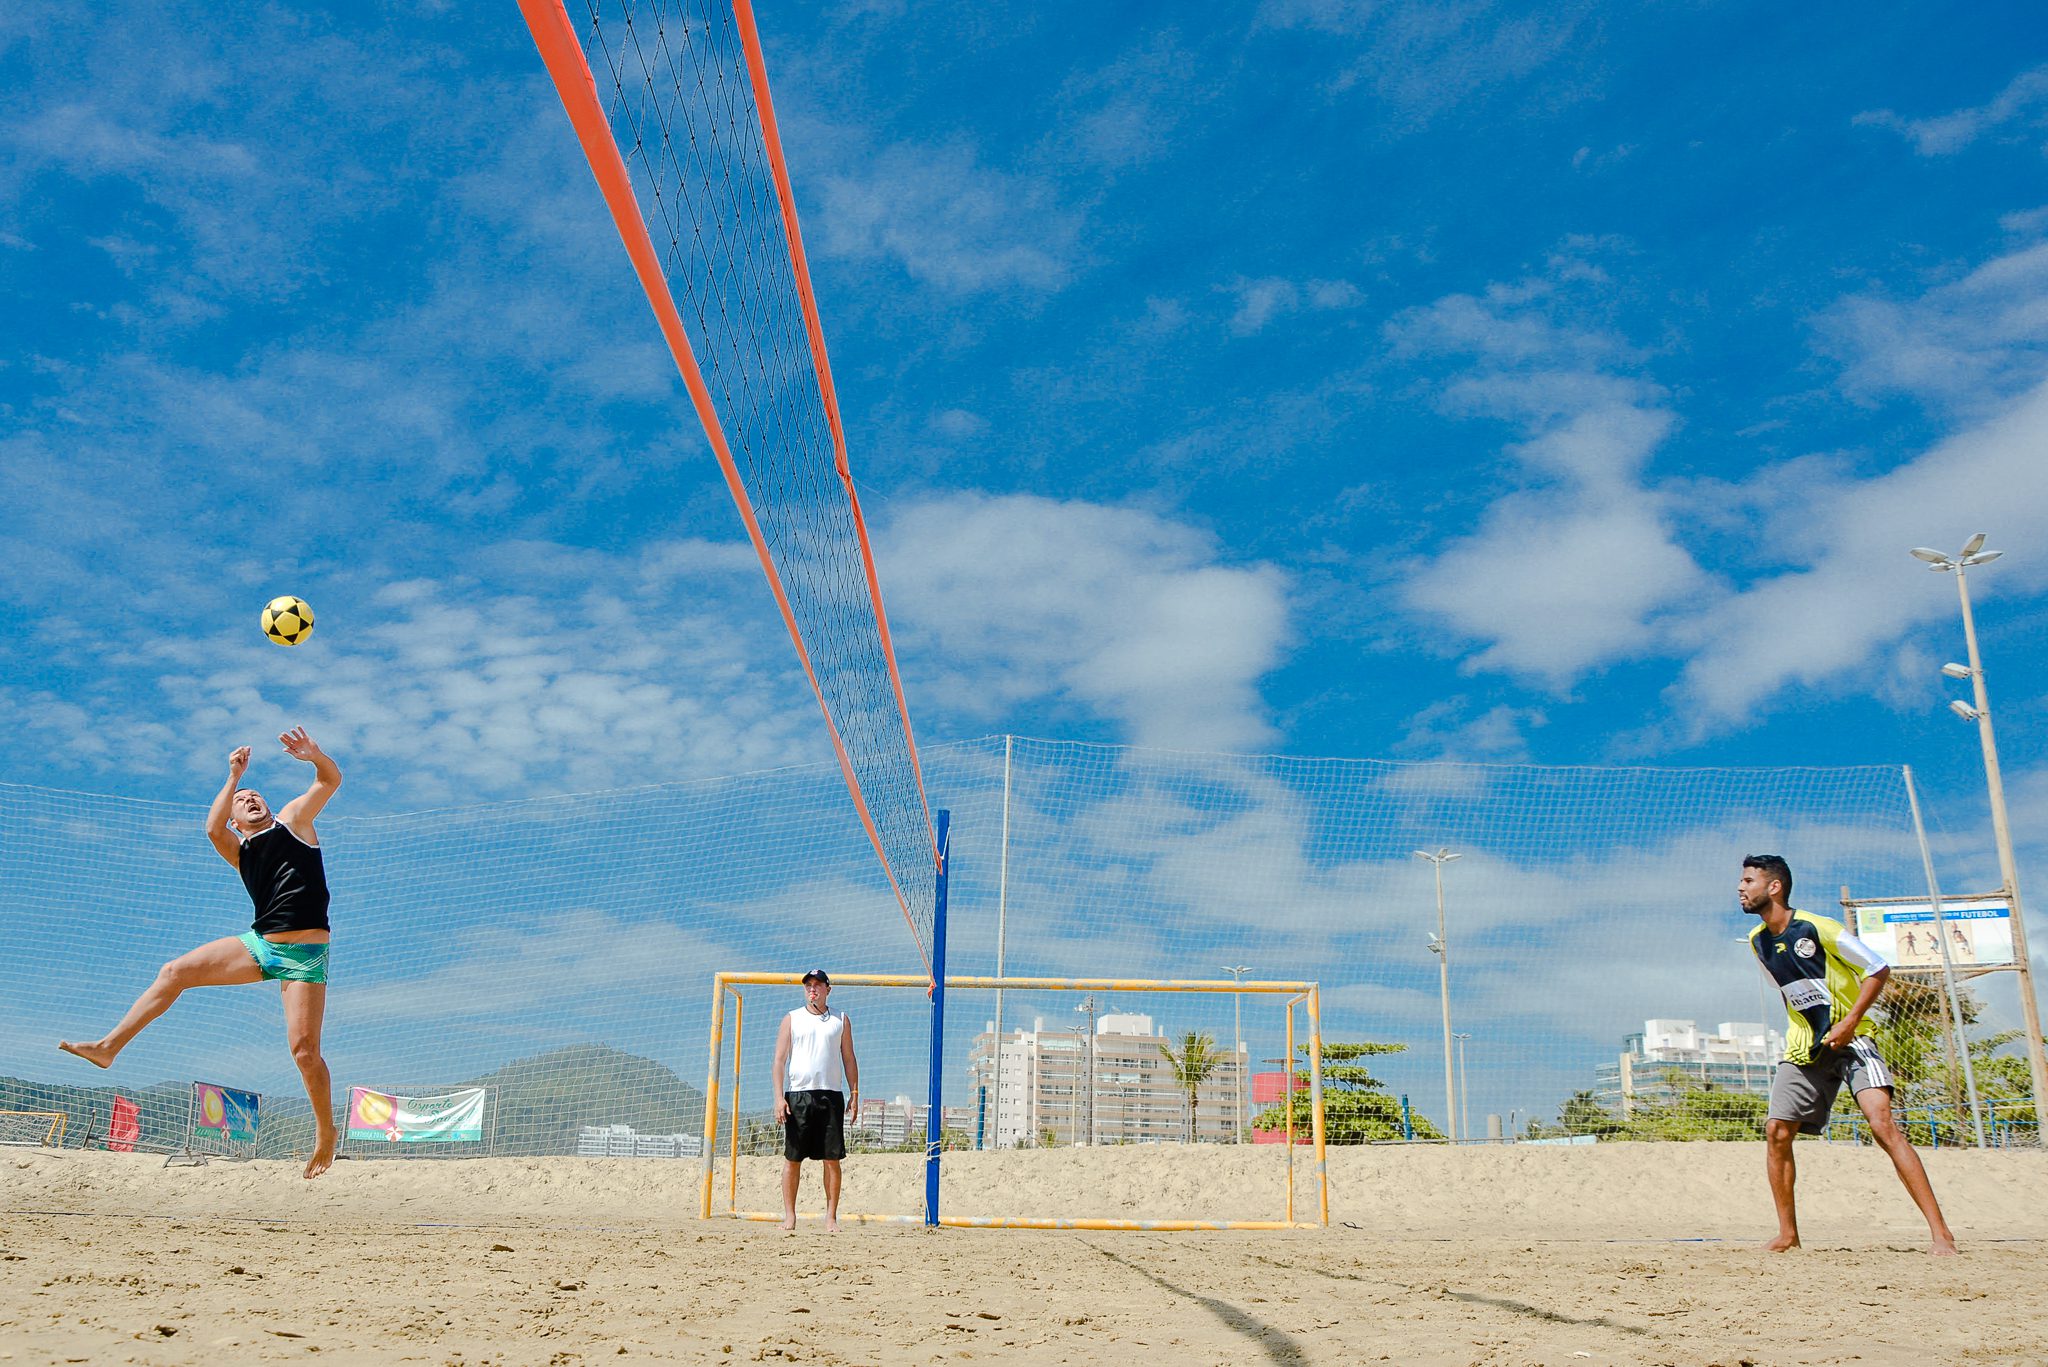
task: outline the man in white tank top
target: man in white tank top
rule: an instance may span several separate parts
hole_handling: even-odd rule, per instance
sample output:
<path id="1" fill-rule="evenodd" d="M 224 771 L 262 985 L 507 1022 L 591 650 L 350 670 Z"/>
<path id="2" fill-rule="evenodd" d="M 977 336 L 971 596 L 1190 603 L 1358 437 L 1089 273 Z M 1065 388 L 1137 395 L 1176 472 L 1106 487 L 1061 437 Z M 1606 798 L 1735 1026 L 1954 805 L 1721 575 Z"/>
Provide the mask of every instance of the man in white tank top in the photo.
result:
<path id="1" fill-rule="evenodd" d="M 773 1066 L 772 1089 L 778 1097 L 776 1119 L 785 1129 L 784 1216 L 781 1229 L 794 1231 L 802 1161 L 807 1158 L 821 1161 L 826 1199 L 826 1229 L 836 1232 L 841 1182 L 841 1161 L 845 1155 L 844 1120 L 847 1109 L 858 1110 L 858 1069 L 850 1022 L 844 1012 L 830 1010 L 827 1004 L 832 983 L 824 969 L 813 969 L 804 976 L 805 1005 L 788 1013 L 780 1024 Z"/>

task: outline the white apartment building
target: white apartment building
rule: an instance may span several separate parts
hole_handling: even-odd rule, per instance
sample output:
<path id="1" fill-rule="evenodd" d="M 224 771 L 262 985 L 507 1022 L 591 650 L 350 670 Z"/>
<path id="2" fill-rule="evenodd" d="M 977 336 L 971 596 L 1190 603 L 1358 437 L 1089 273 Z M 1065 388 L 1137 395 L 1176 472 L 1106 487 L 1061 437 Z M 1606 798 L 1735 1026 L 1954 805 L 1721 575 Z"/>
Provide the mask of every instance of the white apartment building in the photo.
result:
<path id="1" fill-rule="evenodd" d="M 1777 1062 L 1783 1057 L 1784 1040 L 1780 1032 L 1755 1022 L 1721 1022 L 1709 1033 L 1689 1019 L 1646 1019 L 1642 1033 L 1626 1036 L 1616 1062 L 1599 1066 L 1594 1096 L 1604 1105 L 1626 1118 L 1638 1101 L 1670 1099 L 1672 1092 L 1671 1076 L 1675 1073 L 1687 1081 L 1730 1091 L 1767 1095 Z"/>
<path id="2" fill-rule="evenodd" d="M 1145 1014 L 1109 1013 L 1097 1017 L 1092 1037 L 1085 1029 L 1046 1029 L 1043 1018 L 1034 1019 L 1030 1028 L 1006 1031 L 1000 1043 L 1000 1083 L 997 1079 L 998 1046 L 992 1021 L 975 1040 L 969 1058 L 970 1085 L 978 1096 L 986 1088 L 986 1146 L 1052 1145 L 1184 1142 L 1187 1136 L 1187 1099 L 1160 1047 L 1174 1042 Z M 1217 1067 L 1197 1091 L 1196 1134 L 1198 1142 L 1231 1142 L 1236 1131 L 1240 1088 L 1245 1088 L 1244 1113 L 1248 1124 L 1251 1114 L 1247 1049 L 1236 1052 L 1227 1041 L 1219 1043 Z"/>

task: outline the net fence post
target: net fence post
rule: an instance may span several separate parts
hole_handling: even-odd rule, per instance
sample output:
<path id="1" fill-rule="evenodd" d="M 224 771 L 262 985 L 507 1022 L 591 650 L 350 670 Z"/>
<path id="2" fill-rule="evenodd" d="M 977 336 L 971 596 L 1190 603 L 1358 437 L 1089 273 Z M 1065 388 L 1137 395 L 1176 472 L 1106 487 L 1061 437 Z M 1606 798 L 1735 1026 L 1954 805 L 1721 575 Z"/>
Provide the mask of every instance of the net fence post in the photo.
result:
<path id="1" fill-rule="evenodd" d="M 944 1011 L 946 984 L 946 941 L 950 811 L 942 808 L 935 813 L 936 875 L 934 894 L 934 917 L 931 956 L 933 985 L 931 1009 L 924 1224 L 935 1228 L 939 1221 L 939 1201 L 940 1153 L 943 1127 Z"/>
<path id="2" fill-rule="evenodd" d="M 699 1218 L 711 1218 L 718 1116 L 718 1097 L 720 1076 L 724 999 L 726 980 L 724 974 L 715 974 L 712 989 L 713 1001 L 709 1037 L 709 1066 L 704 1100 L 703 1145 Z"/>

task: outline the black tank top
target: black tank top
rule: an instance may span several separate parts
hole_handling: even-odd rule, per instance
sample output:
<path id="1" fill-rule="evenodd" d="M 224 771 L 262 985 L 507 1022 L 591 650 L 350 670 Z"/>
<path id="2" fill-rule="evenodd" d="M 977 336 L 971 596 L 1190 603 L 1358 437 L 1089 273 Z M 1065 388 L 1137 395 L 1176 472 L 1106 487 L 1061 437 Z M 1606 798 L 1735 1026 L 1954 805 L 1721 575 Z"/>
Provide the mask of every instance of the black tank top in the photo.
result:
<path id="1" fill-rule="evenodd" d="M 258 936 L 291 931 L 328 930 L 329 895 L 320 847 L 305 843 L 280 821 L 241 841 L 238 870 L 256 908 L 252 929 Z"/>

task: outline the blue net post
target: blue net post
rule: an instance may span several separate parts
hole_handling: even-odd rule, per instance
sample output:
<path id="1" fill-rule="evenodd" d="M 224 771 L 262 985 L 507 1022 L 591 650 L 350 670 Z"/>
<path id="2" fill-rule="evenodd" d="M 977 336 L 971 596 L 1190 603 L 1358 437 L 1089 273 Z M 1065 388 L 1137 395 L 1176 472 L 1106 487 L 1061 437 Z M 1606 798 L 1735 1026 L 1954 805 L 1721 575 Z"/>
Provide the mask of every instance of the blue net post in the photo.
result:
<path id="1" fill-rule="evenodd" d="M 944 1032 L 944 1010 L 946 975 L 947 894 L 949 878 L 949 810 L 936 811 L 936 873 L 931 964 L 933 979 L 928 1090 L 925 1225 L 935 1227 L 939 1220 L 940 1154 L 943 1122 Z"/>
<path id="2" fill-rule="evenodd" d="M 1414 1137 L 1412 1118 L 1409 1097 L 1405 1092 L 1400 1098 L 1403 1136 L 1404 1141 L 1412 1141 Z"/>

